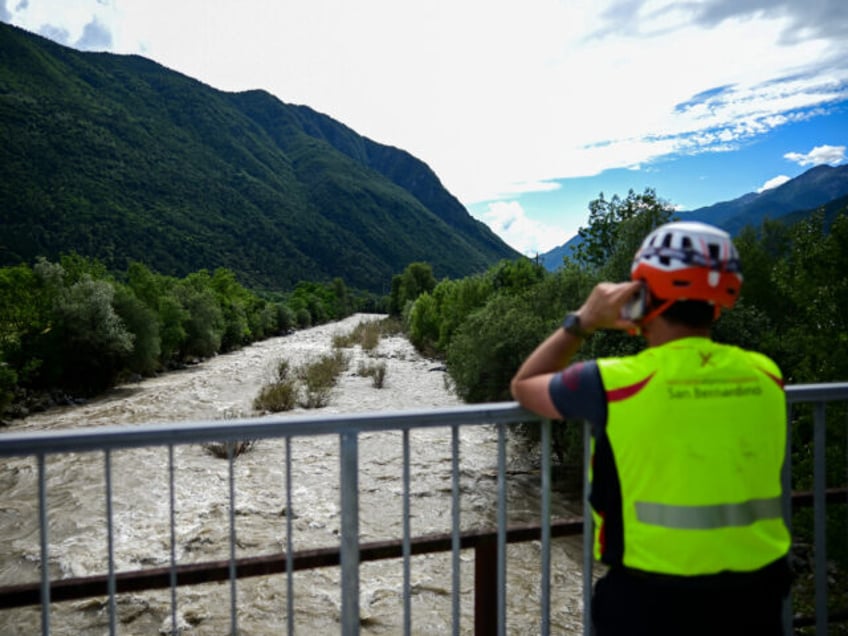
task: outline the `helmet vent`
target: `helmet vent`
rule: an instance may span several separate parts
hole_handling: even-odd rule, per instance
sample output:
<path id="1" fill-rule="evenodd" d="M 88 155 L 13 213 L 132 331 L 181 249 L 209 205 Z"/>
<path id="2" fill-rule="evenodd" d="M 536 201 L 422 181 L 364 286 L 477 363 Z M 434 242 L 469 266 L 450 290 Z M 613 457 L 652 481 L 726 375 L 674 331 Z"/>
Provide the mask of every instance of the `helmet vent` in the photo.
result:
<path id="1" fill-rule="evenodd" d="M 668 254 L 665 254 L 666 250 L 660 249 L 659 252 L 659 260 L 660 264 L 666 267 L 670 266 L 671 260 Z M 669 232 L 663 236 L 661 244 L 661 248 L 670 248 L 672 241 L 672 236 Z"/>
<path id="2" fill-rule="evenodd" d="M 708 245 L 709 252 L 710 258 L 714 261 L 718 261 L 720 258 L 720 245 L 713 243 Z"/>

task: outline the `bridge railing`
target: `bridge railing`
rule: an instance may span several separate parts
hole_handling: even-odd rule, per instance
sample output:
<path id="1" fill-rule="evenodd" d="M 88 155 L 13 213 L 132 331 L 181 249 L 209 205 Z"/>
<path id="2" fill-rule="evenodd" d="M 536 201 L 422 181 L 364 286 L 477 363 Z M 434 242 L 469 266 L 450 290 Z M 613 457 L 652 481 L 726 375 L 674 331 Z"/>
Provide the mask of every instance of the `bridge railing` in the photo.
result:
<path id="1" fill-rule="evenodd" d="M 108 427 L 37 432 L 12 432 L 0 435 L 0 457 L 34 457 L 37 464 L 40 564 L 48 564 L 50 556 L 45 459 L 53 454 L 102 452 L 106 494 L 107 570 L 102 576 L 51 580 L 49 567 L 41 567 L 40 582 L 0 587 L 0 609 L 28 605 L 41 605 L 41 634 L 51 634 L 51 602 L 97 595 L 108 596 L 109 634 L 117 634 L 116 596 L 127 591 L 158 588 L 171 589 L 171 625 L 177 634 L 177 586 L 225 580 L 230 585 L 229 632 L 238 634 L 237 581 L 244 576 L 286 574 L 286 626 L 289 634 L 294 634 L 294 570 L 328 566 L 340 566 L 341 631 L 344 635 L 360 633 L 360 563 L 369 560 L 399 557 L 402 561 L 403 633 L 412 634 L 410 563 L 413 555 L 448 550 L 451 554 L 451 628 L 454 635 L 461 632 L 460 597 L 461 550 L 475 548 L 476 633 L 506 633 L 506 599 L 507 542 L 535 540 L 540 544 L 539 601 L 539 634 L 550 634 L 551 542 L 555 537 L 582 531 L 584 544 L 583 577 L 584 634 L 590 634 L 589 617 L 592 581 L 591 514 L 579 520 L 551 519 L 551 421 L 542 420 L 511 402 L 414 411 L 321 415 Z M 286 509 L 291 510 L 292 493 L 290 440 L 309 436 L 337 436 L 339 445 L 340 530 L 338 548 L 294 552 L 292 541 L 291 515 L 286 515 L 285 550 L 280 554 L 236 559 L 236 484 L 234 468 L 236 445 L 244 440 L 285 439 Z M 111 475 L 112 453 L 118 450 L 154 446 L 168 448 L 171 540 L 170 566 L 132 572 L 115 571 L 113 495 Z M 229 470 L 229 560 L 186 565 L 177 563 L 175 548 L 174 449 L 177 445 L 226 442 Z M 400 431 L 402 435 L 402 536 L 398 542 L 361 543 L 359 528 L 359 447 L 362 432 Z M 412 537 L 410 528 L 411 456 L 409 431 L 439 427 L 451 430 L 451 533 L 442 537 Z M 493 425 L 497 431 L 497 522 L 494 530 L 462 531 L 460 521 L 460 428 Z M 824 528 L 827 491 L 824 474 L 826 403 L 833 401 L 848 401 L 848 383 L 788 386 L 787 397 L 790 407 L 811 402 L 814 410 L 815 473 L 814 477 L 816 617 L 817 633 L 827 633 L 827 566 Z M 524 528 L 507 526 L 506 438 L 509 427 L 522 422 L 538 422 L 541 428 L 540 513 L 538 525 Z M 791 619 L 791 609 L 787 609 L 787 625 Z"/>

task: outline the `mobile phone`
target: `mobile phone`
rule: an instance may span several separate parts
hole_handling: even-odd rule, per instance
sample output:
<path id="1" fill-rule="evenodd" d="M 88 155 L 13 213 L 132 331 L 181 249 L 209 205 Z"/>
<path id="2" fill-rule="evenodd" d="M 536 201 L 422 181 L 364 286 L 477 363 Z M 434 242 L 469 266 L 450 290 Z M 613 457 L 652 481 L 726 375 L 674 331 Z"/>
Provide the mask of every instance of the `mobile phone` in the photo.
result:
<path id="1" fill-rule="evenodd" d="M 648 299 L 647 290 L 647 286 L 643 283 L 639 288 L 632 298 L 627 301 L 622 308 L 621 315 L 623 319 L 636 322 L 642 318 L 646 313 Z"/>

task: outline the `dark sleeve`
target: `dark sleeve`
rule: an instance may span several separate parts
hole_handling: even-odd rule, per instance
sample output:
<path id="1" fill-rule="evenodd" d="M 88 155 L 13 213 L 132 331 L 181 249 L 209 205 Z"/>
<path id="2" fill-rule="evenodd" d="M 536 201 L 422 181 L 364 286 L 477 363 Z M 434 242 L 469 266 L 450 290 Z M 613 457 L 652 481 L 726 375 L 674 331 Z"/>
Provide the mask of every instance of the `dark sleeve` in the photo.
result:
<path id="1" fill-rule="evenodd" d="M 575 363 L 552 377 L 549 386 L 549 394 L 554 405 L 564 419 L 581 419 L 588 420 L 598 427 L 604 425 L 607 414 L 607 407 L 605 393 L 597 364 L 594 360 Z"/>

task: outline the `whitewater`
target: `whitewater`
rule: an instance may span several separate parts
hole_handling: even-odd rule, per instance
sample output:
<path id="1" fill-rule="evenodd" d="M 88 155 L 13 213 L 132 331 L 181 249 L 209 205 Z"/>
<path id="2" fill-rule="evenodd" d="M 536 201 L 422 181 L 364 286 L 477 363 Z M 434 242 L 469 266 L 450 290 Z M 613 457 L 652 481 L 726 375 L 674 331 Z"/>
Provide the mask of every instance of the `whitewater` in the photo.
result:
<path id="1" fill-rule="evenodd" d="M 9 431 L 40 430 L 269 416 L 253 411 L 253 400 L 283 359 L 293 367 L 332 351 L 333 336 L 348 334 L 359 322 L 382 319 L 380 314 L 357 314 L 344 320 L 269 339 L 184 369 L 124 385 L 83 405 L 62 407 L 14 421 Z M 337 546 L 339 534 L 338 437 L 295 437 L 291 442 L 292 510 L 285 508 L 285 441 L 260 439 L 235 459 L 237 557 L 278 554 L 286 548 L 286 518 L 291 519 L 294 550 Z M 417 410 L 461 405 L 440 362 L 422 357 L 403 336 L 384 336 L 375 350 L 345 349 L 350 361 L 324 409 L 295 409 L 288 414 L 309 414 Z M 49 456 L 46 462 L 51 577 L 56 578 L 96 575 L 107 572 L 106 503 L 102 452 Z M 114 555 L 116 571 L 168 566 L 170 562 L 169 487 L 167 446 L 112 452 Z M 201 445 L 174 446 L 175 552 L 179 564 L 229 558 L 229 464 Z M 39 581 L 40 569 L 36 464 L 32 458 L 11 458 L 0 462 L 0 586 Z M 359 435 L 360 540 L 365 541 L 399 539 L 402 535 L 402 448 L 400 431 Z M 411 431 L 410 523 L 413 536 L 451 531 L 451 433 L 448 427 Z M 461 529 L 494 528 L 496 505 L 497 431 L 491 426 L 463 427 L 460 439 Z M 417 634 L 452 634 L 450 553 L 412 558 L 412 633 Z M 402 567 L 400 559 L 360 565 L 360 613 L 362 634 L 402 634 Z M 535 542 L 508 546 L 507 607 L 509 634 L 539 634 L 540 545 Z M 340 615 L 339 568 L 325 568 L 294 573 L 295 629 L 298 634 L 338 633 Z M 552 543 L 551 632 L 561 634 L 582 633 L 581 542 L 578 538 L 557 540 Z M 236 604 L 240 636 L 286 633 L 286 576 L 282 575 L 238 580 Z M 218 635 L 230 633 L 230 588 L 228 583 L 177 588 L 177 628 L 184 635 Z M 527 449 L 521 439 L 511 436 L 507 447 L 509 523 L 539 521 L 539 472 L 537 452 Z M 120 594 L 116 602 L 119 635 L 171 634 L 170 590 Z M 52 604 L 51 634 L 100 636 L 109 630 L 108 598 Z M 0 611 L 0 636 L 40 633 L 40 607 Z M 473 633 L 473 551 L 461 554 L 461 634 Z M 386 377 L 382 389 L 356 373 L 360 361 L 386 363 Z M 579 515 L 580 507 L 554 494 L 554 516 Z"/>

